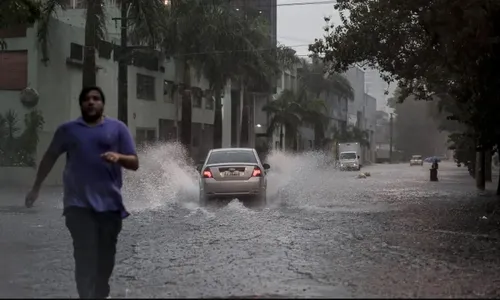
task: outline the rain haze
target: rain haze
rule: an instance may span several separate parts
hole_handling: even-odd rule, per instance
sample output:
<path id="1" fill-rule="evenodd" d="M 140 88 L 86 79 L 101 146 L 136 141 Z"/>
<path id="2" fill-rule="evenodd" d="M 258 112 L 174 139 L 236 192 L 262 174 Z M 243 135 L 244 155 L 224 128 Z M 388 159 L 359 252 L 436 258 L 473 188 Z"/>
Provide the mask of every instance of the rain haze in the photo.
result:
<path id="1" fill-rule="evenodd" d="M 500 83 L 496 71 L 486 67 L 500 64 L 500 47 L 472 33 L 471 27 L 457 35 L 454 23 L 483 28 L 486 35 L 499 35 L 498 27 L 490 28 L 500 13 L 500 5 L 477 1 L 487 22 L 448 13 L 465 9 L 453 0 L 430 4 L 425 11 L 414 2 L 368 0 L 368 13 L 353 0 L 343 0 L 353 14 L 364 14 L 347 33 L 330 36 L 343 49 L 327 44 L 310 52 L 309 45 L 324 37 L 325 18 L 342 25 L 332 0 L 153 0 L 149 1 L 67 0 L 1 0 L 0 11 L 0 298 L 477 298 L 499 298 L 500 242 L 498 131 L 500 106 L 492 93 Z M 377 70 L 358 67 L 368 60 L 401 80 L 387 85 Z M 419 11 L 424 26 L 406 23 L 408 14 Z M 429 11 L 436 15 L 442 26 L 429 38 L 433 18 L 424 14 Z M 436 45 L 420 48 L 422 36 Z M 327 50 L 337 61 L 322 58 Z M 348 71 L 340 73 L 345 60 Z M 417 45 L 409 53 L 407 45 Z M 311 52 L 320 56 L 309 60 Z"/>

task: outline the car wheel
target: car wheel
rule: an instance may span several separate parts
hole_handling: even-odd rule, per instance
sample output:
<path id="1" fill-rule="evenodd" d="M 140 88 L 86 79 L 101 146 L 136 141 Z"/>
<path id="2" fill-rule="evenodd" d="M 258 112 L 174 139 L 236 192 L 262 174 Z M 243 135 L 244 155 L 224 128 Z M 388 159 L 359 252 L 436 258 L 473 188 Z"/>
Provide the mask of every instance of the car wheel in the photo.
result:
<path id="1" fill-rule="evenodd" d="M 200 193 L 199 198 L 199 203 L 200 207 L 204 207 L 207 206 L 208 202 L 208 198 L 207 197 L 204 193 Z"/>
<path id="2" fill-rule="evenodd" d="M 263 195 L 257 196 L 255 197 L 254 202 L 257 206 L 261 207 L 265 207 L 267 204 L 267 196 L 265 192 Z"/>

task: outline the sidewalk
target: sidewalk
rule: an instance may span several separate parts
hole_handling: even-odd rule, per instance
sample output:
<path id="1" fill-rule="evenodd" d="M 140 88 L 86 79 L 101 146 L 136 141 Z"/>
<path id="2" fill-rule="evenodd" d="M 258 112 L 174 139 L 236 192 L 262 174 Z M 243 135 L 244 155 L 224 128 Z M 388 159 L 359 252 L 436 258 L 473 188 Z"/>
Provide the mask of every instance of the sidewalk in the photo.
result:
<path id="1" fill-rule="evenodd" d="M 4 210 L 7 207 L 15 207 L 19 206 L 24 208 L 24 198 L 29 191 L 29 188 L 19 187 L 0 187 L 0 211 Z M 63 191 L 62 187 L 50 187 L 42 187 L 39 197 L 35 204 L 35 208 L 40 208 L 38 207 L 47 208 L 62 207 L 62 199 Z"/>

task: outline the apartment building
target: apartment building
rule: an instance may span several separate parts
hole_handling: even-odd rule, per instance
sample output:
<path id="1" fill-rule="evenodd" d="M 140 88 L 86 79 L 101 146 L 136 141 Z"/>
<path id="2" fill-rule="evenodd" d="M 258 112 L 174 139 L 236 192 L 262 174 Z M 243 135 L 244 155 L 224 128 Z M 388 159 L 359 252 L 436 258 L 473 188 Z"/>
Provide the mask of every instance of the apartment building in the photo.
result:
<path id="1" fill-rule="evenodd" d="M 17 116 L 16 135 L 20 134 L 24 128 L 23 117 L 35 109 L 39 111 L 44 120 L 34 160 L 38 162 L 49 143 L 58 125 L 80 116 L 78 97 L 81 89 L 83 56 L 84 28 L 82 24 L 84 9 L 75 8 L 67 10 L 58 14 L 58 19 L 51 20 L 50 42 L 48 52 L 49 60 L 43 63 L 37 40 L 36 26 L 21 28 L 15 28 L 0 32 L 7 42 L 7 50 L 0 52 L 0 112 L 4 117 L 8 114 Z M 178 102 L 179 95 L 175 87 L 175 62 L 163 60 L 157 57 L 138 55 L 128 68 L 128 126 L 138 144 L 160 140 L 168 140 L 177 138 L 177 124 L 181 119 L 180 106 Z M 193 156 L 200 156 L 211 148 L 213 132 L 214 102 L 208 91 L 208 83 L 202 77 L 199 81 L 192 73 L 192 134 Z M 99 44 L 97 63 L 97 83 L 103 90 L 106 95 L 106 114 L 112 117 L 117 117 L 118 66 L 115 54 L 116 41 L 113 37 L 115 32 L 109 30 L 109 38 Z M 0 183 L 5 184 L 31 184 L 36 172 L 33 167 L 17 163 L 13 165 L 4 160 L 0 166 Z M 64 159 L 61 159 L 47 180 L 48 184 L 61 185 L 61 173 Z M 26 87 L 36 91 L 38 96 L 34 104 L 27 105 L 21 96 Z M 107 10 L 109 18 L 113 18 L 113 9 Z M 113 22 L 108 22 L 109 29 L 113 28 Z"/>

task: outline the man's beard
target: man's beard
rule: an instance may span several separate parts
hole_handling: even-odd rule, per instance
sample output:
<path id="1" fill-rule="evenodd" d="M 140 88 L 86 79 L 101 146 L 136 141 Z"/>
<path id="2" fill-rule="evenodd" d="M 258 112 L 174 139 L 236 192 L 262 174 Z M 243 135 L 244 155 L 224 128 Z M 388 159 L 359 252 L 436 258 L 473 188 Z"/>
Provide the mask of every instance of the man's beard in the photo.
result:
<path id="1" fill-rule="evenodd" d="M 81 111 L 82 118 L 85 122 L 90 123 L 94 123 L 101 119 L 103 115 L 103 111 L 96 111 L 96 114 L 92 115 L 90 115 L 86 113 L 82 110 Z"/>

